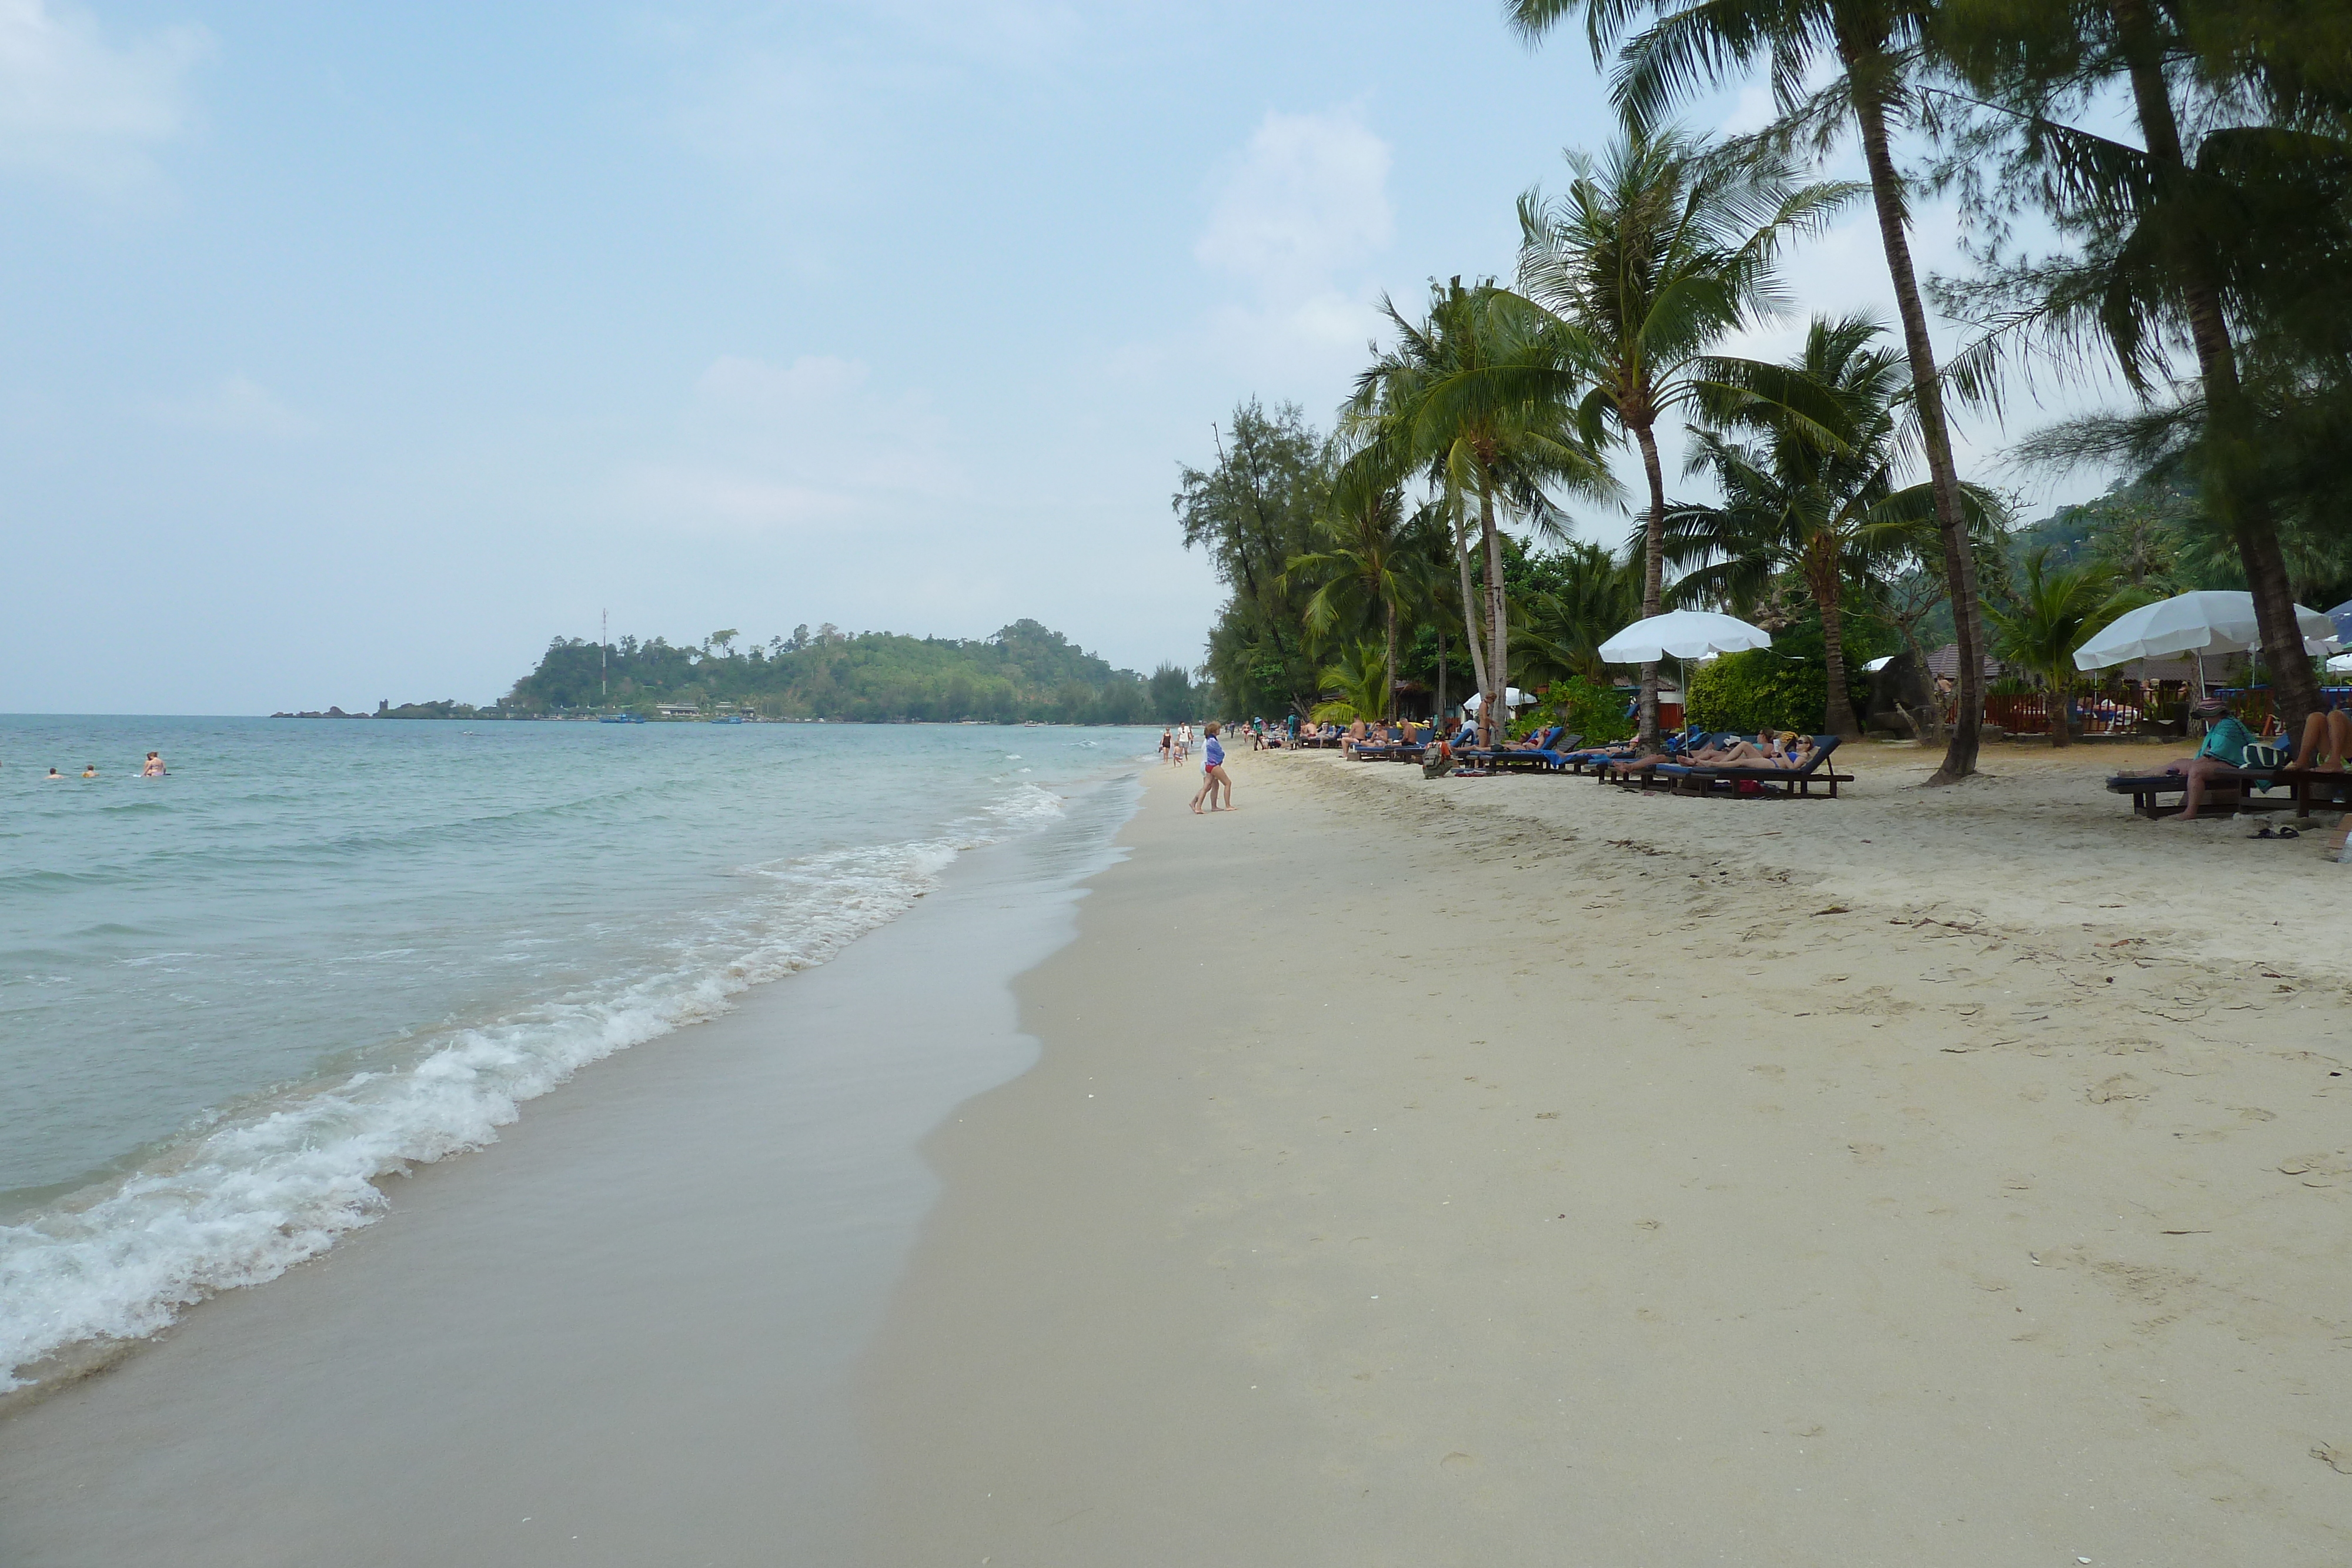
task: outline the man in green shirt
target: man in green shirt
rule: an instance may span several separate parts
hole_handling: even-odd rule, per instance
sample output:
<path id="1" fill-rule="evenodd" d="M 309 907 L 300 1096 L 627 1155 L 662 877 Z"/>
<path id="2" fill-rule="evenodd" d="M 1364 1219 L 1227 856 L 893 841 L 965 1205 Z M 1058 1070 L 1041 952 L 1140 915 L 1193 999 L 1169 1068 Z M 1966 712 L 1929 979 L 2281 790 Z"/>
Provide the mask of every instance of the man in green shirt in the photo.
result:
<path id="1" fill-rule="evenodd" d="M 2236 780 L 2242 775 L 2246 747 L 2254 739 L 2252 734 L 2218 698 L 2201 700 L 2191 712 L 2209 724 L 2205 739 L 2194 756 L 2167 764 L 2165 771 L 2181 775 L 2187 779 L 2183 810 L 2163 820 L 2186 822 L 2195 821 L 2208 788 Z"/>

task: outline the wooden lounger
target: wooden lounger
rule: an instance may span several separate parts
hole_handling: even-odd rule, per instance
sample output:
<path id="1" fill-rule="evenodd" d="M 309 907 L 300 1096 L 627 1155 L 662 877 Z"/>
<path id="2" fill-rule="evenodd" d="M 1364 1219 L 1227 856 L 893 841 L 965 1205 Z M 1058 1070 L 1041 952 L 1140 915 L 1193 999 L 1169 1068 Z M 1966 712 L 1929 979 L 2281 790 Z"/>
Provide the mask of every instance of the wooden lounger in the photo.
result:
<path id="1" fill-rule="evenodd" d="M 2296 816 L 2309 816 L 2314 803 L 2336 804 L 2352 790 L 2352 774 L 2290 768 L 2252 770 L 2208 780 L 2207 803 L 2241 810 L 2273 810 L 2294 807 Z M 2115 776 L 2105 781 L 2108 792 L 2130 795 L 2135 813 L 2151 819 L 2167 815 L 2180 809 L 2180 800 L 2164 803 L 2159 797 L 2185 797 L 2187 779 L 2179 773 Z M 2275 789 L 2283 785 L 2289 790 L 2284 799 L 2261 798 L 2253 792 Z"/>

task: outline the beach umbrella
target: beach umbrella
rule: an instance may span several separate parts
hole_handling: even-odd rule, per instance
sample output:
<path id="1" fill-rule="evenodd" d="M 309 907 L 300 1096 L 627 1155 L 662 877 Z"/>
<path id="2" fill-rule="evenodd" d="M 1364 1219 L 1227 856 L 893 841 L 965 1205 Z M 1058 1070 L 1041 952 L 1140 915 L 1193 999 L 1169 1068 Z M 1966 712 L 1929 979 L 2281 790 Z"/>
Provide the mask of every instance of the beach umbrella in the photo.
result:
<path id="1" fill-rule="evenodd" d="M 1624 628 L 1601 645 L 1598 653 L 1604 663 L 1617 664 L 1653 663 L 1665 658 L 1699 659 L 1712 653 L 1739 652 L 1770 646 L 1770 634 L 1732 616 L 1714 612 L 1683 610 L 1646 618 Z"/>
<path id="2" fill-rule="evenodd" d="M 1505 694 L 1506 706 L 1509 707 L 1523 706 L 1533 700 L 1530 696 L 1517 688 L 1507 688 Z M 1483 695 L 1474 693 L 1462 705 L 1465 713 L 1475 714 L 1483 704 Z"/>
<path id="3" fill-rule="evenodd" d="M 2181 654 L 2233 653 L 2258 649 L 2261 636 L 2250 591 L 2200 591 L 2185 593 L 2129 612 L 2087 640 L 2074 654 L 2078 670 L 2096 670 L 2138 659 Z M 2334 653 L 2337 646 L 2336 628 L 2327 616 L 2297 604 L 2294 609 L 2307 653 Z"/>
<path id="4" fill-rule="evenodd" d="M 2326 660 L 2325 667 L 2329 673 L 2342 673 L 2352 672 L 2352 652 L 2335 655 Z"/>
<path id="5" fill-rule="evenodd" d="M 1891 654 L 1878 657 L 1865 663 L 1863 667 L 1865 672 L 1874 674 L 1884 669 L 1892 663 L 1895 656 Z"/>
<path id="6" fill-rule="evenodd" d="M 2347 601 L 2325 612 L 2336 630 L 2335 634 L 2340 643 L 2352 644 L 2352 601 Z"/>

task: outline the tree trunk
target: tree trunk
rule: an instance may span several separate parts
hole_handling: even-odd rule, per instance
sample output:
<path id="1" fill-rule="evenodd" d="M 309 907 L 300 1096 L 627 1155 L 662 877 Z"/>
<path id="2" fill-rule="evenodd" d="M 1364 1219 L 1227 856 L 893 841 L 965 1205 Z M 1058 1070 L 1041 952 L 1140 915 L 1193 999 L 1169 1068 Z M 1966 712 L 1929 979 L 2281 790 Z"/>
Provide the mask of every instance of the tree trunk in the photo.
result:
<path id="1" fill-rule="evenodd" d="M 1810 586 L 1822 616 L 1827 686 L 1824 725 L 1827 732 L 1850 740 L 1860 737 L 1861 727 L 1853 711 L 1846 675 L 1843 634 L 1842 575 L 1834 554 L 1823 551 L 1822 540 L 1816 542 L 1809 573 Z"/>
<path id="2" fill-rule="evenodd" d="M 1982 725 L 1984 629 L 1970 539 L 1943 408 L 1937 370 L 1907 238 L 1907 211 L 1903 183 L 1891 158 L 1884 100 L 1868 84 L 1893 66 L 1884 58 L 1884 37 L 1861 39 L 1840 28 L 1837 46 L 1850 82 L 1854 84 L 1854 110 L 1889 274 L 1896 297 L 1943 550 L 1948 591 L 1956 626 L 1958 710 L 1943 762 L 1927 783 L 1949 784 L 1975 773 Z"/>
<path id="3" fill-rule="evenodd" d="M 2257 616 L 2263 655 L 2273 698 L 2273 707 L 2287 735 L 2299 734 L 2307 716 L 2324 706 L 2295 617 L 2293 590 L 2272 507 L 2246 469 L 2251 454 L 2258 449 L 2237 371 L 2234 350 L 2209 252 L 2193 241 L 2182 259 L 2186 281 L 2182 293 L 2207 403 L 2206 477 L 2220 492 L 2221 508 L 2234 535 Z M 2150 158 L 2187 172 L 2176 113 L 2162 73 L 2161 50 L 2147 12 L 2137 0 L 2117 0 L 2113 11 L 2126 36 L 2126 52 L 2137 119 Z"/>
<path id="4" fill-rule="evenodd" d="M 1441 627 L 1436 632 L 1438 674 L 1435 708 L 1433 716 L 1433 727 L 1443 732 L 1446 726 L 1445 716 L 1448 677 L 1447 643 Z"/>
<path id="5" fill-rule="evenodd" d="M 1505 699 L 1507 684 L 1507 628 L 1501 535 L 1495 522 L 1490 485 L 1482 472 L 1480 489 L 1480 519 L 1486 565 L 1486 601 L 1491 643 L 1486 674 L 1489 685 L 1483 697 L 1480 716 L 1483 742 L 1489 747 L 1500 745 L 1509 714 Z"/>
<path id="6" fill-rule="evenodd" d="M 1386 693 L 1384 700 L 1384 717 L 1392 722 L 1395 716 L 1396 621 L 1395 606 L 1391 601 L 1384 603 L 1385 619 L 1384 638 L 1384 668 L 1386 679 Z"/>
<path id="7" fill-rule="evenodd" d="M 1487 688 L 1484 624 L 1472 579 L 1465 528 L 1456 512 L 1453 530 L 1460 581 L 1466 641 L 1471 651 L 1475 683 L 1482 695 Z"/>
<path id="8" fill-rule="evenodd" d="M 2053 747 L 2063 747 L 2072 745 L 2072 709 L 2071 692 L 2063 682 L 2054 682 L 2044 706 L 2051 723 L 2052 743 Z"/>
<path id="9" fill-rule="evenodd" d="M 1663 547 L 1665 504 L 1661 464 L 1651 422 L 1645 416 L 1632 423 L 1641 453 L 1650 494 L 1650 511 L 1644 526 L 1644 566 L 1643 612 L 1644 619 L 1661 613 L 1663 607 Z M 1660 726 L 1658 707 L 1658 665 L 1655 661 L 1641 664 L 1636 751 L 1654 754 L 1660 749 Z"/>

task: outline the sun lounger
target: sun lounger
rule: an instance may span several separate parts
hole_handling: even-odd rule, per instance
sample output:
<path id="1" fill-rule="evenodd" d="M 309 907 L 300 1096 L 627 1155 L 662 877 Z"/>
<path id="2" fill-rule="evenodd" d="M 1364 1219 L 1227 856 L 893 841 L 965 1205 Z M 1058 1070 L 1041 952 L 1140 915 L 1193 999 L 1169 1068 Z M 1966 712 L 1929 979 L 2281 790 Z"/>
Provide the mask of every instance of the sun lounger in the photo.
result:
<path id="1" fill-rule="evenodd" d="M 2224 775 L 2208 779 L 2205 804 L 2237 810 L 2274 810 L 2293 806 L 2297 816 L 2308 816 L 2314 804 L 2341 804 L 2352 797 L 2352 773 L 2280 768 L 2245 770 L 2235 776 Z M 2119 775 L 2106 779 L 2107 791 L 2132 797 L 2134 813 L 2154 819 L 2180 810 L 2182 800 L 2165 797 L 2184 797 L 2187 784 L 2185 776 L 2177 772 L 2147 775 Z M 2270 797 L 2267 792 L 2283 787 L 2289 792 L 2283 798 Z"/>
<path id="2" fill-rule="evenodd" d="M 1838 774 L 1829 761 L 1841 738 L 1833 736 L 1811 737 L 1815 753 L 1803 768 L 1795 769 L 1732 766 L 1686 765 L 1663 762 L 1638 774 L 1627 773 L 1617 780 L 1646 790 L 1654 779 L 1679 793 L 1740 795 L 1742 780 L 1753 780 L 1759 788 L 1747 793 L 1772 794 L 1788 798 L 1811 798 L 1813 784 L 1826 784 L 1829 797 L 1835 799 L 1841 783 L 1853 781 L 1853 776 Z"/>
<path id="3" fill-rule="evenodd" d="M 1564 727 L 1554 727 L 1545 732 L 1537 747 L 1509 747 L 1491 748 L 1467 747 L 1458 749 L 1460 758 L 1467 765 L 1491 768 L 1529 766 L 1548 770 L 1558 766 L 1551 751 L 1565 732 Z"/>
<path id="4" fill-rule="evenodd" d="M 1566 759 L 1581 741 L 1581 735 L 1555 733 L 1553 737 L 1545 746 L 1535 748 L 1502 748 L 1490 755 L 1490 764 L 1496 768 L 1543 771 L 1559 771 L 1564 768 Z"/>

